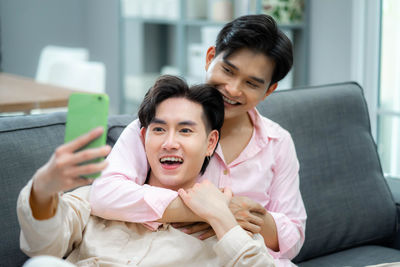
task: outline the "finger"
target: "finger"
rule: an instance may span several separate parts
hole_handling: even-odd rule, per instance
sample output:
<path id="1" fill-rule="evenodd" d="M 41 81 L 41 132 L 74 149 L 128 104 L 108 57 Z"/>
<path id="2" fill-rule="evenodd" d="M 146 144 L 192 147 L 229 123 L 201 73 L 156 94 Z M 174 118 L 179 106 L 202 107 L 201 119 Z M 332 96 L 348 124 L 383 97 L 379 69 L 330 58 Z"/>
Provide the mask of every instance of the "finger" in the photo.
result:
<path id="1" fill-rule="evenodd" d="M 206 230 L 206 229 L 210 228 L 210 225 L 206 223 L 198 223 L 191 225 L 187 226 L 182 229 L 181 230 L 187 234 L 191 234 Z"/>
<path id="2" fill-rule="evenodd" d="M 71 152 L 74 152 L 81 148 L 93 140 L 99 137 L 104 131 L 103 127 L 96 127 L 96 128 L 68 143 L 64 146 L 65 149 Z"/>
<path id="3" fill-rule="evenodd" d="M 105 157 L 109 154 L 111 150 L 111 146 L 106 145 L 98 148 L 86 149 L 82 151 L 75 153 L 71 158 L 71 165 L 75 165 L 81 163 L 91 160 Z"/>
<path id="4" fill-rule="evenodd" d="M 264 224 L 264 220 L 258 216 L 253 214 L 251 214 L 248 219 L 249 222 L 257 225 L 262 226 Z"/>
<path id="5" fill-rule="evenodd" d="M 238 222 L 241 227 L 245 230 L 254 233 L 252 234 L 260 233 L 261 231 L 261 227 L 257 225 L 250 223 L 247 221 L 242 221 Z"/>
<path id="6" fill-rule="evenodd" d="M 76 178 L 76 184 L 79 186 L 83 186 L 92 184 L 94 180 L 92 179 L 87 178 L 83 177 L 80 177 Z"/>
<path id="7" fill-rule="evenodd" d="M 188 193 L 182 188 L 181 187 L 178 191 L 178 193 L 181 198 L 186 205 L 186 203 L 187 202 L 189 195 L 188 197 Z"/>
<path id="8" fill-rule="evenodd" d="M 83 165 L 72 167 L 67 171 L 66 170 L 66 175 L 70 177 L 78 177 L 86 175 L 98 173 L 105 169 L 107 167 L 108 163 L 107 161 L 100 161 L 102 162 Z"/>
<path id="9" fill-rule="evenodd" d="M 171 223 L 171 225 L 175 228 L 181 228 L 186 226 L 191 225 L 194 223 L 192 222 L 179 222 L 177 223 Z"/>
<path id="10" fill-rule="evenodd" d="M 223 192 L 226 198 L 230 200 L 231 199 L 233 194 L 232 195 L 232 190 L 230 188 L 226 187 L 225 187 L 223 191 Z"/>
<path id="11" fill-rule="evenodd" d="M 215 232 L 212 228 L 206 231 L 206 232 L 202 234 L 198 237 L 200 240 L 204 240 L 213 236 L 215 236 Z"/>
<path id="12" fill-rule="evenodd" d="M 63 185 L 61 189 L 65 192 L 73 189 L 79 187 L 91 184 L 93 180 L 91 179 L 87 179 L 80 177 L 74 177 L 74 178 L 66 180 Z"/>
<path id="13" fill-rule="evenodd" d="M 254 204 L 250 206 L 249 211 L 252 212 L 261 213 L 259 214 L 265 215 L 266 213 L 266 211 L 264 207 L 258 203 L 256 202 L 251 202 Z"/>

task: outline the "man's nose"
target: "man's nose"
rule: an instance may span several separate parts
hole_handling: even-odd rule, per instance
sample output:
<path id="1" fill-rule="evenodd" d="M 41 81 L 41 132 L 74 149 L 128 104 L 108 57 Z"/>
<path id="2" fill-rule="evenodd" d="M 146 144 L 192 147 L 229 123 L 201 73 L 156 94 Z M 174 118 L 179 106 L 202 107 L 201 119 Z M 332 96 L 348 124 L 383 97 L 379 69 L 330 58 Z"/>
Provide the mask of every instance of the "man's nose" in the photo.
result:
<path id="1" fill-rule="evenodd" d="M 241 93 L 240 85 L 240 81 L 234 80 L 226 84 L 225 88 L 231 97 L 236 97 L 240 96 L 242 92 Z"/>
<path id="2" fill-rule="evenodd" d="M 178 149 L 179 147 L 179 143 L 175 134 L 176 133 L 170 132 L 165 137 L 165 139 L 162 145 L 162 148 L 168 150 L 174 149 Z"/>

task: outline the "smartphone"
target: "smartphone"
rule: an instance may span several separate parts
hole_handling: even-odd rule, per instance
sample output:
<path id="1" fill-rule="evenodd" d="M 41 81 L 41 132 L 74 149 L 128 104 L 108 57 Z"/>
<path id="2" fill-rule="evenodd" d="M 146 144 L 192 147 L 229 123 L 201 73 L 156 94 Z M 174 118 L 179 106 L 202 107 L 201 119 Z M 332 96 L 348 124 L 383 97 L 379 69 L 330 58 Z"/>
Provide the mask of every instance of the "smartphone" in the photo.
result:
<path id="1" fill-rule="evenodd" d="M 108 95 L 96 93 L 72 93 L 69 98 L 64 141 L 65 143 L 69 142 L 99 126 L 103 126 L 104 130 L 102 135 L 77 151 L 89 148 L 94 148 L 102 146 L 106 144 L 109 101 Z M 86 178 L 97 178 L 101 173 L 94 173 L 96 174 L 85 175 Z M 97 159 L 82 163 L 85 164 L 96 162 L 100 162 L 104 158 L 98 158 Z"/>

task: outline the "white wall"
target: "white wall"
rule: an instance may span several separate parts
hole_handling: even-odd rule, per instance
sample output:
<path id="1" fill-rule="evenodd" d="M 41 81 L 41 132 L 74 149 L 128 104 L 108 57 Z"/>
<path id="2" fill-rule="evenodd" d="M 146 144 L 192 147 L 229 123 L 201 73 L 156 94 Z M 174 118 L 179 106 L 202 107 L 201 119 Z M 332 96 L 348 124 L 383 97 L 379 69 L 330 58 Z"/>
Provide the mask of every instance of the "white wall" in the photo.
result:
<path id="1" fill-rule="evenodd" d="M 84 11 L 83 27 L 85 28 L 84 35 L 84 40 L 85 46 L 90 50 L 90 60 L 103 62 L 106 67 L 106 91 L 110 99 L 110 114 L 117 114 L 119 111 L 119 73 L 120 69 L 119 54 L 120 43 L 119 20 L 119 7 L 118 0 L 80 0 L 84 5 L 85 13 Z"/>
<path id="2" fill-rule="evenodd" d="M 351 80 L 351 58 L 350 54 L 351 50 L 351 6 L 351 1 L 347 0 L 310 0 L 310 45 L 309 54 L 309 84 L 314 85 L 341 82 Z"/>
<path id="3" fill-rule="evenodd" d="M 71 0 L 67 1 L 57 0 L 37 0 L 33 1 L 13 0 L 0 0 L 0 8 L 2 51 L 2 68 L 4 71 L 34 78 L 41 49 L 46 45 L 51 44 L 69 46 L 83 46 L 84 42 L 83 27 L 82 28 L 83 17 L 81 0 Z"/>
<path id="4" fill-rule="evenodd" d="M 314 85 L 352 81 L 356 81 L 363 87 L 369 110 L 371 122 L 371 129 L 375 138 L 376 133 L 376 117 L 378 93 L 379 61 L 379 55 L 380 7 L 380 0 L 310 0 L 310 39 L 309 62 L 309 84 Z"/>

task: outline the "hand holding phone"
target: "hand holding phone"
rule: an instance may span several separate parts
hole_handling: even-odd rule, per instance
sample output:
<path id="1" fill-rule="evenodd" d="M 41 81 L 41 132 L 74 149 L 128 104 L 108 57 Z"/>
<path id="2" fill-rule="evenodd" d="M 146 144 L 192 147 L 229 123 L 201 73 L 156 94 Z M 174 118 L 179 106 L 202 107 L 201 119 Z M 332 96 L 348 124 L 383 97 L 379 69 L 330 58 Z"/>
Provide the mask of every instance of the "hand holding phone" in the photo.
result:
<path id="1" fill-rule="evenodd" d="M 52 218 L 56 209 L 56 201 L 58 192 L 63 192 L 92 183 L 92 179 L 82 179 L 82 175 L 94 173 L 98 173 L 105 169 L 107 165 L 107 161 L 103 161 L 84 165 L 79 165 L 78 163 L 88 159 L 99 158 L 107 156 L 111 150 L 111 146 L 102 146 L 98 148 L 93 148 L 77 152 L 76 151 L 101 135 L 105 131 L 100 126 L 93 130 L 69 142 L 58 147 L 45 165 L 38 169 L 33 177 L 32 189 L 30 201 L 33 216 L 37 219 L 42 220 Z"/>

